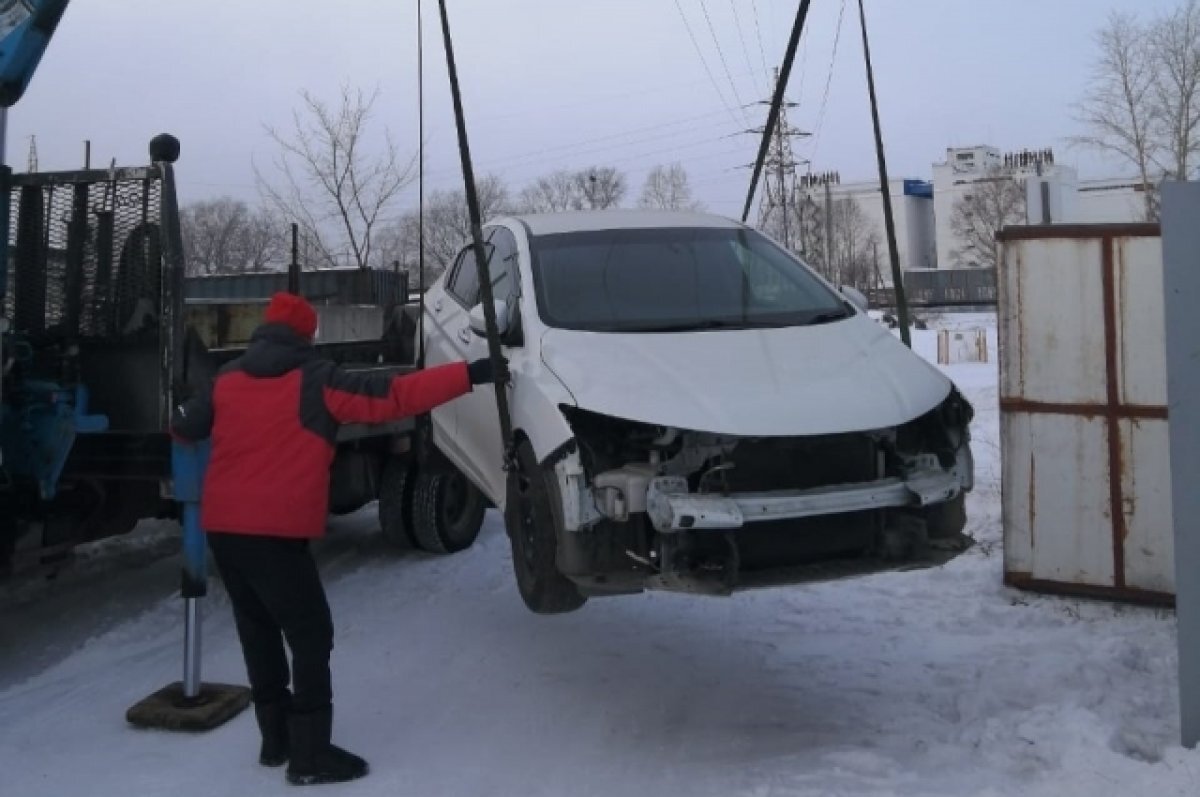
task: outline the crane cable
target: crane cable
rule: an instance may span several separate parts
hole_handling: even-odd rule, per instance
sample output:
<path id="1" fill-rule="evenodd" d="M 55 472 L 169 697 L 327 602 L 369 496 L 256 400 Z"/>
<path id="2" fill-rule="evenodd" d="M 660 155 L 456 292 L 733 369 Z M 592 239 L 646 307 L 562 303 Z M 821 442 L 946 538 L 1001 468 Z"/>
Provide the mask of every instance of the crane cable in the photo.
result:
<path id="1" fill-rule="evenodd" d="M 496 315 L 496 310 L 483 235 L 481 214 L 470 150 L 446 4 L 446 0 L 439 0 L 441 23 L 458 140 L 458 144 L 471 229 L 472 248 L 475 256 L 484 317 L 488 352 L 494 375 L 502 372 L 503 357 Z M 515 441 L 507 392 L 509 384 L 498 377 L 494 382 L 497 410 L 504 449 L 504 469 L 511 470 L 515 461 Z"/>

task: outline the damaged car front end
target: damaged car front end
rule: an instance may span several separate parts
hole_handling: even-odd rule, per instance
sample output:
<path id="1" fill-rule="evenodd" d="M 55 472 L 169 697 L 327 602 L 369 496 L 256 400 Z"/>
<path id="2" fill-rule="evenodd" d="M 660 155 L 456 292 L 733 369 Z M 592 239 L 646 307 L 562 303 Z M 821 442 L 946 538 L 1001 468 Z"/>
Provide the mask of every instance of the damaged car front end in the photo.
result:
<path id="1" fill-rule="evenodd" d="M 498 221 L 489 241 L 496 245 L 498 284 L 512 286 L 497 314 L 513 374 L 510 402 L 515 440 L 501 440 L 493 404 L 484 395 L 460 399 L 438 446 L 505 515 L 517 585 L 528 608 L 541 613 L 571 612 L 593 596 L 657 589 L 709 594 L 942 564 L 967 548 L 963 495 L 973 487 L 969 431 L 972 409 L 944 375 L 867 316 L 861 294 L 829 284 L 793 254 L 760 233 L 732 220 L 692 213 L 599 211 L 515 217 Z M 482 354 L 482 322 L 460 327 L 467 311 L 481 319 L 471 275 L 460 263 L 432 293 L 430 363 Z"/>
<path id="2" fill-rule="evenodd" d="M 888 570 L 941 565 L 969 547 L 962 501 L 974 482 L 968 427 L 973 409 L 955 390 L 937 408 L 902 426 L 864 432 L 800 437 L 741 437 L 683 430 L 617 419 L 578 409 L 563 409 L 576 438 L 552 463 L 561 498 L 563 530 L 558 549 L 557 566 L 589 595 L 655 589 L 725 595 L 739 589 L 838 578 Z"/>

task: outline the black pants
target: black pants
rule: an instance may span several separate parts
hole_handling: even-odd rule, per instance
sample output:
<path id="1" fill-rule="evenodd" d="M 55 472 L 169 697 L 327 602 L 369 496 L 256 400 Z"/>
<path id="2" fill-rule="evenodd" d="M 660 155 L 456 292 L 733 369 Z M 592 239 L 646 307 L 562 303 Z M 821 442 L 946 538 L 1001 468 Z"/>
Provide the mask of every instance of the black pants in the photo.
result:
<path id="1" fill-rule="evenodd" d="M 308 541 L 213 532 L 207 538 L 232 605 L 255 704 L 289 702 L 295 712 L 311 712 L 330 706 L 332 697 L 329 661 L 333 645 L 333 628 L 331 614 Z M 284 646 L 284 639 L 293 654 L 290 674 Z M 287 692 L 291 680 L 293 693 Z"/>

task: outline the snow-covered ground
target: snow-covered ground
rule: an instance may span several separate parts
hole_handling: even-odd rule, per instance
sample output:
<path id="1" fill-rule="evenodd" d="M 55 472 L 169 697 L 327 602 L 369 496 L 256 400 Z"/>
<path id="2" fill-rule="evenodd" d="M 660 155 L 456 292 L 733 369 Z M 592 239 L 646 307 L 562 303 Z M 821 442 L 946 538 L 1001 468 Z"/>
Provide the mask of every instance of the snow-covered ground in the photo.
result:
<path id="1" fill-rule="evenodd" d="M 1179 747 L 1174 619 L 1167 611 L 1033 595 L 1002 587 L 996 365 L 992 364 L 945 367 L 974 403 L 978 488 L 969 499 L 970 529 L 980 544 L 942 569 L 712 599 L 659 594 L 593 601 L 578 613 L 548 619 L 527 613 L 514 590 L 504 529 L 493 514 L 475 549 L 451 558 L 388 553 L 377 538 L 370 512 L 339 521 L 318 550 L 338 628 L 334 664 L 337 740 L 371 760 L 371 777 L 335 790 L 346 795 L 751 795 L 758 797 L 813 795 L 1200 795 L 1200 754 Z M 256 765 L 256 731 L 248 714 L 207 735 L 136 731 L 123 722 L 125 708 L 179 674 L 181 613 L 170 529 L 148 524 L 138 536 L 88 550 L 84 563 L 51 582 L 16 582 L 0 590 L 0 795 L 41 795 L 290 795 L 281 772 Z M 241 683 L 244 675 L 227 603 L 216 582 L 205 610 L 205 678 Z M 917 350 L 936 358 L 936 332 L 917 332 Z M 978 315 L 934 322 L 959 326 L 995 323 Z"/>

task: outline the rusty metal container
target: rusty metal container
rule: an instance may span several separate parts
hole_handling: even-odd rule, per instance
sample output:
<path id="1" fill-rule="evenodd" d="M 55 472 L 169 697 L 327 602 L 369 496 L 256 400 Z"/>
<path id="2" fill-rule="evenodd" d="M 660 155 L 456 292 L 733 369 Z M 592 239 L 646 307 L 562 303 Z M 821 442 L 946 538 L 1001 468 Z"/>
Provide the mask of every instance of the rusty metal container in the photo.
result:
<path id="1" fill-rule="evenodd" d="M 1021 588 L 1163 604 L 1173 602 L 1174 574 L 1167 411 L 1161 243 L 1158 225 L 1057 225 L 1008 228 L 999 235 L 1002 249 L 999 283 L 1000 410 L 1005 583 Z"/>

